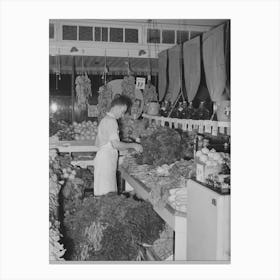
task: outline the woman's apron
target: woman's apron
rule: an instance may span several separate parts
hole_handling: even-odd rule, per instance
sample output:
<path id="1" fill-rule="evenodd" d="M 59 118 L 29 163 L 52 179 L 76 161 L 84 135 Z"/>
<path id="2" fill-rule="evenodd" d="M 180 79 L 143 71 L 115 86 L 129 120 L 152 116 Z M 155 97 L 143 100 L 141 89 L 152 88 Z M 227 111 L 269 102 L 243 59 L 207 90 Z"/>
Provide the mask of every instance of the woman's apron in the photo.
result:
<path id="1" fill-rule="evenodd" d="M 117 167 L 118 151 L 112 147 L 111 142 L 110 142 L 105 145 L 101 146 L 98 151 L 94 160 L 94 196 L 98 196 L 106 194 L 109 192 L 117 192 L 117 186 L 116 175 Z"/>

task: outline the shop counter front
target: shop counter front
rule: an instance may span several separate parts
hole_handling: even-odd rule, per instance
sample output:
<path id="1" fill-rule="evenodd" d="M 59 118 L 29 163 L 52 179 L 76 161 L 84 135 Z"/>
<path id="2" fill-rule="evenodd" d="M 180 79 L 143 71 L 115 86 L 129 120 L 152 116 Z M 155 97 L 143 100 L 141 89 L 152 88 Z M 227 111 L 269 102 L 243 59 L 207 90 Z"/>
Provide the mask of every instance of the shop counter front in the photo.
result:
<path id="1" fill-rule="evenodd" d="M 176 261 L 187 261 L 187 213 L 179 212 L 174 209 L 167 203 L 165 207 L 161 208 L 154 206 L 154 209 L 161 218 L 174 230 L 175 234 L 174 259 Z M 122 180 L 125 187 L 130 189 L 132 188 L 139 197 L 152 203 L 150 193 L 150 189 L 146 185 L 136 178 L 132 176 L 123 168 L 119 166 L 119 172 L 120 170 Z"/>
<path id="2" fill-rule="evenodd" d="M 60 152 L 64 153 L 83 152 L 97 152 L 98 150 L 99 149 L 95 146 L 93 141 L 87 140 L 83 140 L 85 141 L 66 141 L 50 142 L 49 146 L 51 150 L 53 148 L 54 148 L 58 150 Z"/>

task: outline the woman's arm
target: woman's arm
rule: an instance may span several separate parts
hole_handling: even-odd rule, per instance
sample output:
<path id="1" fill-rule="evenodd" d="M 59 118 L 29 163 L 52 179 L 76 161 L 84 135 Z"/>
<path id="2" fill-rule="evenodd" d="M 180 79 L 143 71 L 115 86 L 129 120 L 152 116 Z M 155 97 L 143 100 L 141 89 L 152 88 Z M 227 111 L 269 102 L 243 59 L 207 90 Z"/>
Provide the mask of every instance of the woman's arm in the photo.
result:
<path id="1" fill-rule="evenodd" d="M 143 150 L 142 146 L 140 144 L 134 143 L 125 143 L 118 140 L 112 140 L 111 143 L 113 147 L 114 148 L 120 151 L 130 149 L 130 148 L 134 149 L 138 152 L 142 152 Z"/>

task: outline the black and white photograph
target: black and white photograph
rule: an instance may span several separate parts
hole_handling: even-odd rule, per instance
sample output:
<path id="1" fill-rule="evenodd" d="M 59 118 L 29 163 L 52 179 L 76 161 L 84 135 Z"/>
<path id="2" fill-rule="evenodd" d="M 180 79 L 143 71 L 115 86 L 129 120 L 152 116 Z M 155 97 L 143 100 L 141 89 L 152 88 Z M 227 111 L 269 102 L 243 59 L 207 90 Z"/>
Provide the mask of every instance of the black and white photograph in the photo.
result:
<path id="1" fill-rule="evenodd" d="M 168 262 L 231 263 L 230 233 L 231 171 L 231 128 L 230 46 L 231 19 L 49 19 L 49 259 L 50 263 L 78 261 L 83 262 Z"/>
<path id="2" fill-rule="evenodd" d="M 280 79 L 280 2 L 276 0 L 183 0 L 162 1 L 156 0 L 78 0 L 39 0 L 0 0 L 0 280 L 146 280 L 279 280 L 280 246 Z"/>

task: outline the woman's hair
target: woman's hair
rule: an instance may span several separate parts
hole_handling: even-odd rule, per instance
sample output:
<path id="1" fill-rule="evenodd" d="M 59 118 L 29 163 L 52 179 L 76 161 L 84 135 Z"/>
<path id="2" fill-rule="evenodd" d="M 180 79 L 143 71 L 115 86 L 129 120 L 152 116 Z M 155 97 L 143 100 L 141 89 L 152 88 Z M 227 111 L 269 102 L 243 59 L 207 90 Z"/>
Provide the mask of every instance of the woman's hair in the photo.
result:
<path id="1" fill-rule="evenodd" d="M 117 97 L 112 100 L 111 104 L 111 108 L 115 106 L 124 106 L 126 105 L 128 110 L 131 107 L 132 103 L 131 99 L 128 97 L 124 95 L 121 95 Z"/>

